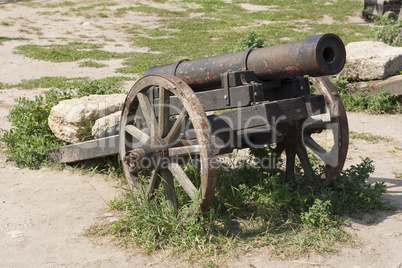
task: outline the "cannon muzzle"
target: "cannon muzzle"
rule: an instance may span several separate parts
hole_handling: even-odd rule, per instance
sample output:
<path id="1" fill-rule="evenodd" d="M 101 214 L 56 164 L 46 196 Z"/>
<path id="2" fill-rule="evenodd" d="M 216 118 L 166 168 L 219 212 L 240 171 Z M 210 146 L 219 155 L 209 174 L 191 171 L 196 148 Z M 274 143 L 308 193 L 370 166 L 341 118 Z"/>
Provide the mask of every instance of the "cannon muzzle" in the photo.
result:
<path id="1" fill-rule="evenodd" d="M 172 64 L 152 67 L 147 70 L 144 75 L 160 73 L 172 74 L 180 78 L 190 86 L 194 90 L 202 88 L 207 89 L 221 86 L 221 75 L 229 70 L 236 71 L 240 69 L 253 71 L 257 78 L 263 81 L 267 81 L 277 79 L 284 79 L 288 77 L 308 75 L 314 77 L 338 74 L 343 68 L 345 63 L 346 53 L 344 45 L 342 41 L 337 35 L 331 34 L 311 36 L 299 42 L 254 49 L 250 49 L 246 51 L 192 60 L 185 60 Z"/>

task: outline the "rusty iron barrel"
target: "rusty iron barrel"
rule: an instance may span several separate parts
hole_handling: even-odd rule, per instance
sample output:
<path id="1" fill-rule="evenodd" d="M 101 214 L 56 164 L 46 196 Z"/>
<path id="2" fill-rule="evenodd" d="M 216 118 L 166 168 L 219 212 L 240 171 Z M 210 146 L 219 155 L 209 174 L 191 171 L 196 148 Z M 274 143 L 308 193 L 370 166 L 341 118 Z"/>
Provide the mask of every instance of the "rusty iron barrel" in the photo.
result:
<path id="1" fill-rule="evenodd" d="M 246 51 L 209 57 L 193 60 L 185 60 L 172 64 L 157 66 L 149 68 L 144 74 L 145 75 L 160 73 L 172 74 L 180 78 L 185 82 L 193 89 L 207 89 L 221 86 L 221 75 L 229 70 L 236 71 L 240 69 L 247 69 L 253 71 L 257 78 L 263 81 L 267 81 L 275 79 L 283 79 L 288 77 L 308 75 L 314 77 L 330 75 L 334 75 L 341 71 L 345 63 L 346 53 L 344 45 L 342 41 L 337 35 L 331 34 L 326 34 L 322 35 L 310 36 L 299 42 L 254 49 L 250 49 Z"/>

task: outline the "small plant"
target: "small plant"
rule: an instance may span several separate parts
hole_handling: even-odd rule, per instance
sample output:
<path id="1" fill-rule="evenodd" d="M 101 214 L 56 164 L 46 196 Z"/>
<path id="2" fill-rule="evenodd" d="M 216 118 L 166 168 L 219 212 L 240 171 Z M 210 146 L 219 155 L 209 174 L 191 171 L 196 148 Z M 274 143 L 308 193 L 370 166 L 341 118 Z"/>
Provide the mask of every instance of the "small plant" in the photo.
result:
<path id="1" fill-rule="evenodd" d="M 112 201 L 109 206 L 125 214 L 122 218 L 108 226 L 96 225 L 87 232 L 92 235 L 112 235 L 118 237 L 125 245 L 134 244 L 148 252 L 164 249 L 181 256 L 186 256 L 194 261 L 200 259 L 207 263 L 211 257 L 223 260 L 229 255 L 241 251 L 244 244 L 251 244 L 256 247 L 269 245 L 275 254 L 288 256 L 313 251 L 321 253 L 335 251 L 334 243 L 344 243 L 350 239 L 348 235 L 342 228 L 343 216 L 359 216 L 367 212 L 392 209 L 390 203 L 382 201 L 381 197 L 385 190 L 384 183 L 367 184 L 366 180 L 374 168 L 371 159 L 363 159 L 361 163 L 346 170 L 334 185 L 314 192 L 294 182 L 285 182 L 281 174 L 267 171 L 261 173 L 261 168 L 249 159 L 232 168 L 224 168 L 219 171 L 215 197 L 208 212 L 200 213 L 193 200 L 189 200 L 183 189 L 177 183 L 174 187 L 181 205 L 175 215 L 164 203 L 163 189 L 159 187 L 152 199 L 140 191 L 135 198 L 129 193 L 121 198 Z M 196 172 L 191 164 L 186 170 L 189 178 L 194 179 L 191 174 Z"/>
<path id="2" fill-rule="evenodd" d="M 332 212 L 338 215 L 348 215 L 354 217 L 360 217 L 362 214 L 372 212 L 378 210 L 390 210 L 394 208 L 388 201 L 384 201 L 380 198 L 386 191 L 386 185 L 382 182 L 377 182 L 372 186 L 366 182 L 370 173 L 374 172 L 374 168 L 373 161 L 368 158 L 364 158 L 360 164 L 351 166 L 350 168 L 344 171 L 334 184 L 324 195 L 328 197 L 332 204 Z"/>
<path id="3" fill-rule="evenodd" d="M 332 215 L 330 207 L 332 206 L 330 200 L 323 201 L 317 198 L 307 212 L 303 212 L 301 215 L 301 219 L 302 223 L 308 224 L 321 229 L 326 230 L 335 228 L 339 226 L 339 216 L 335 215 Z"/>
<path id="4" fill-rule="evenodd" d="M 251 47 L 256 46 L 262 46 L 264 47 L 273 45 L 273 43 L 266 41 L 257 35 L 257 33 L 253 30 L 249 32 L 247 36 L 238 40 L 236 45 L 233 50 L 233 52 L 236 52 L 243 51 Z"/>
<path id="5" fill-rule="evenodd" d="M 347 111 L 363 110 L 378 113 L 385 113 L 396 112 L 400 111 L 402 107 L 399 96 L 390 94 L 384 89 L 379 90 L 377 94 L 372 94 L 366 89 L 359 89 L 356 93 L 352 93 L 351 91 L 350 85 L 353 81 L 346 71 L 336 77 L 332 79 L 332 82 L 337 89 L 344 105 Z"/>
<path id="6" fill-rule="evenodd" d="M 383 17 L 379 17 L 375 22 L 381 26 L 373 27 L 371 31 L 373 37 L 375 41 L 381 41 L 391 46 L 399 47 L 402 46 L 401 37 L 402 24 L 402 20 L 400 19 L 396 21 L 392 20 L 388 20 Z"/>
<path id="7" fill-rule="evenodd" d="M 55 88 L 50 90 L 42 95 L 36 96 L 34 100 L 26 98 L 20 98 L 16 99 L 17 103 L 10 111 L 8 118 L 12 125 L 12 127 L 9 131 L 5 130 L 1 130 L 0 142 L 6 147 L 5 153 L 10 160 L 15 161 L 17 165 L 21 167 L 38 168 L 47 164 L 49 160 L 45 152 L 61 146 L 65 143 L 56 138 L 48 126 L 47 121 L 51 108 L 62 100 L 94 94 L 105 94 L 120 93 L 121 91 L 118 85 L 120 79 L 103 79 L 92 81 L 81 81 L 68 83 L 62 88 Z"/>

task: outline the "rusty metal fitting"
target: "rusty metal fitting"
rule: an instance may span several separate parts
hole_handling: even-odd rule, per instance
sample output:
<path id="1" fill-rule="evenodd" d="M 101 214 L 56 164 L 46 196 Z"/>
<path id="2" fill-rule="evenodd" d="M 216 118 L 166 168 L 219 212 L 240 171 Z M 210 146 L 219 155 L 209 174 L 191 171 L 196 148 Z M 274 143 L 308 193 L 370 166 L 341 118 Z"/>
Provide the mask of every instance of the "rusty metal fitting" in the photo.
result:
<path id="1" fill-rule="evenodd" d="M 146 154 L 143 148 L 137 148 L 133 150 L 127 152 L 123 160 L 124 163 L 134 171 L 136 171 L 140 169 L 141 167 L 141 163 L 146 156 Z"/>

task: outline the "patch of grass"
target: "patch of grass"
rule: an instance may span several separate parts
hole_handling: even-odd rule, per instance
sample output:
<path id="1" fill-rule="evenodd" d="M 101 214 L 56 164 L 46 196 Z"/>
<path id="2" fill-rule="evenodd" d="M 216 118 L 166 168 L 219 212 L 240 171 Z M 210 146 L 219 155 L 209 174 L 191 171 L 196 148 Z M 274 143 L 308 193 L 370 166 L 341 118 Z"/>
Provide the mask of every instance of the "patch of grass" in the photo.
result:
<path id="1" fill-rule="evenodd" d="M 300 41 L 310 35 L 331 32 L 339 35 L 347 42 L 356 41 L 366 38 L 370 35 L 368 27 L 348 24 L 318 24 L 306 21 L 304 26 L 297 22 L 289 21 L 293 19 L 305 19 L 302 12 L 292 12 L 282 9 L 272 12 L 256 12 L 246 13 L 240 6 L 216 1 L 195 1 L 203 7 L 192 11 L 197 12 L 202 12 L 206 14 L 201 18 L 197 17 L 193 18 L 188 16 L 185 12 L 181 12 L 181 16 L 171 18 L 164 15 L 161 10 L 153 10 L 160 16 L 165 17 L 159 21 L 166 28 L 154 30 L 131 28 L 126 31 L 132 34 L 135 45 L 149 47 L 152 52 L 161 52 L 163 56 L 157 63 L 149 56 L 141 62 L 146 67 L 171 63 L 184 58 L 193 59 L 225 53 L 232 50 L 233 45 L 240 38 L 253 31 L 269 44 L 278 44 L 289 42 L 282 39 L 284 37 L 290 37 L 293 42 Z M 138 62 L 131 59 L 126 62 L 129 67 L 121 69 L 122 73 L 131 72 L 137 72 L 141 73 L 147 69 L 132 65 Z M 342 11 L 348 5 L 350 1 L 338 1 L 343 3 Z M 275 21 L 278 23 L 265 24 L 259 23 L 263 21 Z M 304 5 L 305 10 L 311 9 L 311 3 Z M 350 14 L 350 8 L 344 13 L 338 12 L 344 14 Z M 154 38 L 168 35 L 169 38 Z M 280 4 L 290 6 L 287 1 Z M 126 12 L 135 10 L 127 8 Z M 290 13 L 292 18 L 287 19 Z"/>
<path id="2" fill-rule="evenodd" d="M 10 85 L 10 87 L 16 87 L 25 89 L 46 88 L 62 88 L 71 83 L 75 81 L 80 81 L 87 80 L 84 78 L 77 78 L 55 77 L 40 77 L 42 78 L 28 80 L 24 80 L 21 82 L 15 85 Z"/>
<path id="3" fill-rule="evenodd" d="M 0 46 L 3 42 L 12 40 L 12 38 L 11 38 L 0 36 Z"/>
<path id="4" fill-rule="evenodd" d="M 0 141 L 6 148 L 4 152 L 8 159 L 16 162 L 17 166 L 33 168 L 38 168 L 44 165 L 48 164 L 49 160 L 46 154 L 46 151 L 59 147 L 66 144 L 54 136 L 47 123 L 48 118 L 51 108 L 62 100 L 94 94 L 104 94 L 121 93 L 119 82 L 123 79 L 117 78 L 108 78 L 104 79 L 91 81 L 74 81 L 70 83 L 66 83 L 62 88 L 54 88 L 50 90 L 42 95 L 36 96 L 34 101 L 24 97 L 15 99 L 17 103 L 12 109 L 7 117 L 12 125 L 12 127 L 9 131 L 5 130 L 1 130 L 1 134 Z"/>
<path id="5" fill-rule="evenodd" d="M 88 78 L 82 77 L 75 78 L 59 77 L 42 77 L 37 79 L 25 80 L 17 84 L 4 84 L 3 86 L 6 88 L 11 88 L 15 87 L 24 89 L 45 88 L 53 88 L 66 89 L 81 88 L 86 83 L 90 82 Z M 109 77 L 99 80 L 94 80 L 105 84 L 105 87 L 113 87 L 121 81 L 127 80 L 131 80 L 133 78 L 121 77 Z M 97 94 L 102 94 L 100 93 L 94 93 Z"/>
<path id="6" fill-rule="evenodd" d="M 365 89 L 363 89 L 356 93 L 353 94 L 345 90 L 340 90 L 340 95 L 344 103 L 346 110 L 351 111 L 360 110 L 369 111 L 377 113 L 384 113 L 397 112 L 401 110 L 402 106 L 399 100 L 399 96 L 389 94 L 386 90 L 382 89 L 376 95 L 372 94 L 367 94 Z"/>
<path id="7" fill-rule="evenodd" d="M 360 133 L 352 131 L 350 131 L 349 134 L 350 138 L 353 139 L 359 139 L 364 140 L 368 142 L 374 143 L 378 143 L 380 141 L 389 142 L 393 140 L 393 139 L 390 138 L 377 135 L 375 135 L 367 133 Z"/>
<path id="8" fill-rule="evenodd" d="M 84 61 L 79 64 L 79 67 L 84 67 L 101 68 L 106 67 L 109 65 L 101 63 L 100 63 L 93 61 Z"/>
<path id="9" fill-rule="evenodd" d="M 106 14 L 101 12 L 99 14 L 98 12 L 98 17 L 102 18 L 106 18 L 110 17 Z"/>
<path id="10" fill-rule="evenodd" d="M 95 225 L 86 232 L 91 235 L 111 235 L 117 237 L 125 245 L 135 244 L 147 252 L 151 252 L 163 249 L 192 261 L 219 263 L 232 256 L 244 252 L 249 244 L 255 247 L 268 246 L 272 253 L 282 257 L 295 257 L 315 252 L 319 254 L 338 251 L 338 244 L 352 243 L 351 237 L 343 229 L 344 215 L 359 216 L 363 213 L 392 209 L 389 203 L 382 201 L 381 196 L 385 191 L 384 183 L 367 184 L 366 180 L 374 168 L 370 159 L 364 159 L 359 165 L 353 166 L 344 172 L 333 186 L 314 191 L 293 181 L 284 181 L 280 173 L 264 172 L 250 162 L 240 164 L 236 167 L 219 171 L 215 197 L 208 213 L 200 213 L 193 201 L 189 199 L 180 186 L 176 184 L 176 191 L 180 206 L 176 216 L 165 204 L 162 187 L 158 189 L 153 200 L 140 191 L 134 199 L 131 193 L 110 202 L 110 207 L 125 215 L 109 226 Z M 194 167 L 188 165 L 186 173 L 193 180 Z"/>
<path id="11" fill-rule="evenodd" d="M 391 46 L 399 47 L 402 46 L 402 42 L 399 39 L 399 35 L 400 31 L 402 28 L 402 20 L 400 20 L 400 19 L 396 21 L 392 20 L 387 20 L 383 15 L 382 17 L 378 17 L 375 19 L 375 23 L 381 26 L 376 27 L 373 27 L 371 31 L 374 40 L 383 42 Z"/>
<path id="12" fill-rule="evenodd" d="M 0 37 L 0 46 L 3 42 L 7 41 L 18 40 L 25 40 L 25 38 L 12 38 L 1 36 Z"/>
<path id="13" fill-rule="evenodd" d="M 180 59 L 176 56 L 172 55 L 161 54 L 145 53 L 135 53 L 137 56 L 129 59 L 124 62 L 123 65 L 127 65 L 127 67 L 123 67 L 118 69 L 118 71 L 124 74 L 133 73 L 142 73 L 151 66 L 159 65 L 161 62 L 165 62 L 165 63 L 178 61 Z"/>
<path id="14" fill-rule="evenodd" d="M 337 89 L 341 97 L 346 110 L 349 111 L 356 111 L 360 110 L 372 112 L 377 113 L 383 113 L 400 112 L 402 109 L 402 107 L 399 96 L 389 94 L 386 90 L 382 89 L 376 94 L 372 94 L 366 89 L 361 89 L 357 92 L 353 93 L 350 87 L 350 82 L 352 82 L 350 78 L 346 72 L 339 76 L 335 77 L 332 81 L 334 85 Z"/>
<path id="15" fill-rule="evenodd" d="M 7 84 L 0 82 L 0 89 L 2 89 L 7 88 Z"/>
<path id="16" fill-rule="evenodd" d="M 47 7 L 53 8 L 58 7 L 73 6 L 77 4 L 77 3 L 70 1 L 62 1 L 64 2 L 53 4 L 46 4 L 46 8 Z"/>
<path id="17" fill-rule="evenodd" d="M 87 43 L 77 42 L 73 42 L 66 45 L 46 45 L 48 46 L 31 45 L 31 44 L 19 46 L 16 48 L 16 52 L 32 58 L 49 61 L 56 62 L 68 62 L 75 61 L 83 59 L 106 60 L 117 58 L 126 58 L 130 56 L 130 53 L 123 53 L 109 52 L 97 49 L 101 45 Z"/>

